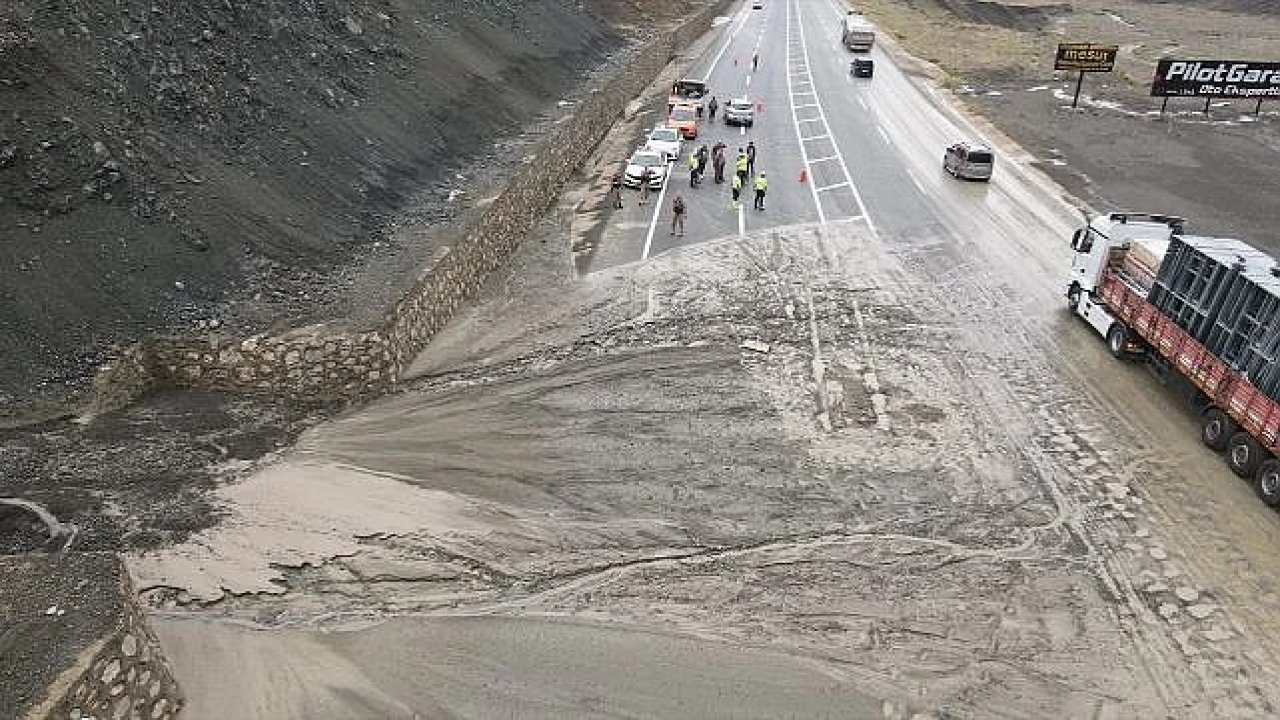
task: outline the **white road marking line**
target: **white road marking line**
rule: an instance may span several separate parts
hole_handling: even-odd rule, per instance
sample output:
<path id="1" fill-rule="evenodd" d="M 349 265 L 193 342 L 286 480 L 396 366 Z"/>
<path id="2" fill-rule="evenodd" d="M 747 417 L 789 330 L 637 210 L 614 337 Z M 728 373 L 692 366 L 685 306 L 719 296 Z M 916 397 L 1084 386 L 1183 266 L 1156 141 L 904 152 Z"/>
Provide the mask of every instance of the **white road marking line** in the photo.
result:
<path id="1" fill-rule="evenodd" d="M 740 135 L 745 135 L 746 131 L 746 127 L 746 125 L 739 126 Z"/>
<path id="2" fill-rule="evenodd" d="M 869 231 L 874 235 L 876 230 L 871 216 L 856 185 L 853 181 L 847 165 L 839 149 L 838 145 L 833 137 L 832 142 L 835 155 L 861 214 L 865 218 Z M 804 58 L 805 68 L 809 66 L 809 54 L 802 20 L 798 18 L 797 23 L 798 35 Z M 795 0 L 787 0 L 787 34 L 789 42 L 791 25 L 790 21 L 791 13 L 791 7 Z M 821 100 L 815 91 L 815 102 L 819 103 L 818 112 L 825 122 L 825 113 L 821 106 Z M 801 142 L 802 154 L 807 169 L 808 165 L 807 152 Z M 825 213 L 820 210 L 820 223 L 825 224 Z M 818 203 L 818 196 L 816 190 L 813 194 L 816 203 Z M 797 16 L 799 15 L 799 4 L 796 8 Z"/>
<path id="3" fill-rule="evenodd" d="M 801 138 L 802 142 L 807 142 L 825 139 L 829 139 L 831 136 L 827 133 L 823 133 L 810 136 L 803 137 Z"/>
<path id="4" fill-rule="evenodd" d="M 810 159 L 810 165 L 814 164 L 836 160 L 839 159 L 835 156 L 825 156 L 820 158 Z"/>
<path id="5" fill-rule="evenodd" d="M 745 215 L 743 211 L 743 205 L 740 201 L 737 208 L 738 220 L 738 236 L 742 238 L 745 234 Z M 745 185 L 743 190 L 745 194 Z"/>
<path id="6" fill-rule="evenodd" d="M 837 183 L 821 187 L 815 189 L 815 192 L 824 192 L 838 188 L 851 186 L 851 183 L 843 181 Z"/>
<path id="7" fill-rule="evenodd" d="M 815 122 L 821 122 L 823 118 L 806 118 L 804 119 L 798 119 L 797 121 L 798 123 Z"/>
<path id="8" fill-rule="evenodd" d="M 803 109 L 814 107 L 818 107 L 817 103 L 806 103 L 802 104 L 794 105 L 794 108 L 798 110 Z"/>
<path id="9" fill-rule="evenodd" d="M 672 181 L 672 173 L 674 166 L 674 160 L 669 162 L 668 161 L 666 174 L 658 195 L 657 200 L 650 223 L 642 253 L 642 260 L 647 259 L 652 249 L 652 241 L 655 233 L 658 217 L 661 211 L 666 189 Z"/>
<path id="10" fill-rule="evenodd" d="M 856 97 L 855 95 L 855 100 L 858 105 L 864 110 L 869 110 L 869 107 L 865 100 L 861 97 Z"/>
<path id="11" fill-rule="evenodd" d="M 922 194 L 927 194 L 923 185 L 915 174 L 910 168 L 904 168 L 906 171 L 911 181 Z"/>
<path id="12" fill-rule="evenodd" d="M 732 43 L 733 40 L 744 25 L 749 13 L 745 3 L 743 7 L 739 12 L 739 17 L 736 28 L 731 30 L 723 45 L 713 60 L 704 77 L 704 80 L 710 77 L 722 57 Z"/>
<path id="13" fill-rule="evenodd" d="M 876 128 L 877 132 L 882 138 L 886 144 L 892 144 L 891 140 L 882 126 L 877 125 Z"/>
<path id="14" fill-rule="evenodd" d="M 806 174 L 811 174 L 807 151 L 805 147 L 805 139 L 801 133 L 795 110 L 796 98 L 800 95 L 813 95 L 816 104 L 817 98 L 816 93 L 797 93 L 792 85 L 790 68 L 788 68 L 787 79 L 787 87 L 793 118 L 793 125 L 800 148 L 803 169 Z M 826 225 L 826 218 L 821 202 L 812 181 L 809 185 L 820 224 Z M 785 36 L 787 44 L 790 48 L 792 44 L 791 25 L 791 17 L 792 13 L 791 0 L 784 0 L 786 4 Z M 801 60 L 807 67 L 807 52 L 803 51 L 803 41 L 801 47 Z M 788 53 L 788 65 L 792 64 L 791 53 Z"/>

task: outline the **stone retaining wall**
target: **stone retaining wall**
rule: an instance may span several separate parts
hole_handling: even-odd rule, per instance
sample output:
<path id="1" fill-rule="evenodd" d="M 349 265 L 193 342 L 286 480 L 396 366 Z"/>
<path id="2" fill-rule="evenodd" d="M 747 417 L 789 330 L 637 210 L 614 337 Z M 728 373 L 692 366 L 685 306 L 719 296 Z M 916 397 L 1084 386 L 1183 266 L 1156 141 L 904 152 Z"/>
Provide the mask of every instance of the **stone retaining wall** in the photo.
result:
<path id="1" fill-rule="evenodd" d="M 128 348 L 98 372 L 90 400 L 90 415 L 125 405 L 148 391 L 167 386 L 268 393 L 301 400 L 324 402 L 360 398 L 382 392 L 398 381 L 401 372 L 449 320 L 463 301 L 479 289 L 490 273 L 506 259 L 555 200 L 571 175 L 588 157 L 626 108 L 679 52 L 711 27 L 711 21 L 728 7 L 731 0 L 717 0 L 675 29 L 660 34 L 638 47 L 616 75 L 588 93 L 572 114 L 559 122 L 491 204 L 468 223 L 451 246 L 443 249 L 377 327 L 361 332 L 335 332 L 319 326 L 276 335 L 239 338 L 204 336 L 151 338 Z"/>
<path id="2" fill-rule="evenodd" d="M 0 700 L 0 716 L 34 720 L 123 720 L 167 720 L 178 715 L 183 697 L 137 602 L 136 594 L 120 559 L 110 553 L 76 553 L 68 556 L 32 555 L 0 558 L 0 576 L 7 580 L 0 592 L 0 606 L 5 612 L 0 634 L 14 644 L 5 651 L 4 687 L 14 695 Z"/>

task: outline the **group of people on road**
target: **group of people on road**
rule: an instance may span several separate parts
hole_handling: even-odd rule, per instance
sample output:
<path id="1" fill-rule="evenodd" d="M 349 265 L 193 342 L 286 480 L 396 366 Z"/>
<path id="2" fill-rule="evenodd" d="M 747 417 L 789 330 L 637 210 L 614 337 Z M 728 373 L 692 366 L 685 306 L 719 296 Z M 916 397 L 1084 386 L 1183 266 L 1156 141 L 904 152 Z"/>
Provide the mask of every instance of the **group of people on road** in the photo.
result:
<path id="1" fill-rule="evenodd" d="M 727 144 L 718 140 L 711 148 L 704 144 L 691 152 L 687 159 L 691 188 L 700 187 L 708 165 L 712 166 L 714 182 L 718 184 L 729 183 L 732 197 L 730 209 L 740 210 L 742 193 L 749 187 L 754 193 L 753 209 L 763 211 L 768 183 L 765 171 L 756 172 L 757 149 L 753 140 L 738 149 L 733 161 L 733 175 L 726 174 L 729 161 Z M 677 193 L 672 202 L 672 220 L 670 234 L 683 236 L 687 207 L 685 199 Z M 620 172 L 612 175 L 607 202 L 615 209 L 623 207 L 622 196 L 623 181 Z M 650 194 L 651 172 L 647 167 L 642 173 L 639 184 L 639 205 L 645 205 Z M 713 119 L 718 104 L 713 96 L 708 104 L 708 112 Z"/>

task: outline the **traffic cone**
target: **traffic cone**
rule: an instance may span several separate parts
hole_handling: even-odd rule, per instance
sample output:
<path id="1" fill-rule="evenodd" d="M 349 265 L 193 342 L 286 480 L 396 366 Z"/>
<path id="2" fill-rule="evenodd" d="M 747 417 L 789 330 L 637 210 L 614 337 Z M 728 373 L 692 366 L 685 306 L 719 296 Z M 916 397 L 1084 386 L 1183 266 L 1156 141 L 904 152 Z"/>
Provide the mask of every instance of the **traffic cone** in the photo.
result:
<path id="1" fill-rule="evenodd" d="M 805 183 L 807 180 L 807 168 L 802 168 L 800 172 L 799 181 L 801 183 Z"/>

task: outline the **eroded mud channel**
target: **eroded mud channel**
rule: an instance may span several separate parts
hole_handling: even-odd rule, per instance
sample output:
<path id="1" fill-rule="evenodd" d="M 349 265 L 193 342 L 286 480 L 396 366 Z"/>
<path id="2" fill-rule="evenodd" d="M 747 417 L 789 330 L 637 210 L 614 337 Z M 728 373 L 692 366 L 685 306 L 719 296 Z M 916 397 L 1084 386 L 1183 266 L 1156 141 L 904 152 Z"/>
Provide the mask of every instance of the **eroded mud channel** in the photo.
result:
<path id="1" fill-rule="evenodd" d="M 1060 318 L 1043 314 L 1000 329 L 955 304 L 956 281 L 943 292 L 928 265 L 892 256 L 884 239 L 853 225 L 799 228 L 689 249 L 550 287 L 522 279 L 560 250 L 535 243 L 425 355 L 410 389 L 306 432 L 296 450 L 220 491 L 229 517 L 185 545 L 135 559 L 133 571 L 160 612 L 157 624 L 198 717 L 267 695 L 280 712 L 343 708 L 388 714 L 520 711 L 520 717 L 603 716 L 629 708 L 651 717 L 688 717 L 689 709 L 663 703 L 661 671 L 682 678 L 741 662 L 723 683 L 811 689 L 779 706 L 724 692 L 689 695 L 699 717 L 769 717 L 863 710 L 852 716 L 1103 717 L 1265 715 L 1271 706 L 1251 646 L 1216 598 L 1189 576 L 1114 449 L 1116 441 L 1036 345 Z M 267 661 L 281 670 L 271 691 L 251 669 Z M 543 683 L 549 665 L 576 683 Z"/>

